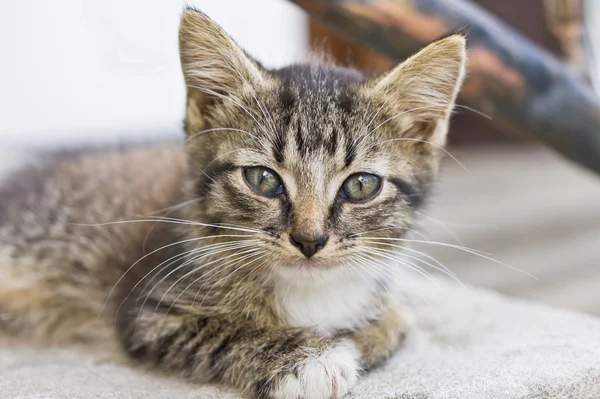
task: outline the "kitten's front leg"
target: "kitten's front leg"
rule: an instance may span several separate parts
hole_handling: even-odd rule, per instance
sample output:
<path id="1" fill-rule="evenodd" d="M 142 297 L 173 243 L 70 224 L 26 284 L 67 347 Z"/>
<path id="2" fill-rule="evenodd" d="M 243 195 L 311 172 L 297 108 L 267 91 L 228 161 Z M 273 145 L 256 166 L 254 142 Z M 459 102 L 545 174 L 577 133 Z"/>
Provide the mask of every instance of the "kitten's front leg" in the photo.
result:
<path id="1" fill-rule="evenodd" d="M 373 321 L 360 329 L 349 334 L 348 338 L 352 340 L 359 351 L 361 356 L 361 365 L 362 369 L 367 370 L 379 364 L 388 358 L 403 344 L 410 327 L 412 315 L 408 310 L 404 310 L 390 305 L 378 320 Z"/>
<path id="2" fill-rule="evenodd" d="M 360 354 L 353 340 L 348 338 L 328 338 L 320 337 L 306 329 L 296 328 L 274 328 L 256 327 L 246 321 L 229 320 L 225 317 L 209 316 L 205 317 L 171 313 L 167 315 L 149 311 L 128 321 L 121 318 L 121 332 L 125 347 L 132 355 L 157 364 L 169 370 L 175 370 L 201 381 L 214 381 L 238 388 L 249 397 L 280 399 L 320 399 L 341 398 L 354 385 L 360 370 Z"/>

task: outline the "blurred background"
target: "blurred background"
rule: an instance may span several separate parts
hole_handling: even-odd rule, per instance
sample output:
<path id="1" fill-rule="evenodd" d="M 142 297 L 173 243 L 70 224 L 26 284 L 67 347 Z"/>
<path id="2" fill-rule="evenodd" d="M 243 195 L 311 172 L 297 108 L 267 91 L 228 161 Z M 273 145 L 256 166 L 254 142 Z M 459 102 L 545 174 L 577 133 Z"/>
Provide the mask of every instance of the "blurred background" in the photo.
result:
<path id="1" fill-rule="evenodd" d="M 177 50 L 177 27 L 184 1 L 140 0 L 90 2 L 81 0 L 31 1 L 0 0 L 0 176 L 34 156 L 37 151 L 180 139 L 185 97 Z M 415 238 L 477 248 L 505 265 L 456 249 L 433 244 L 421 244 L 422 248 L 456 273 L 462 282 L 494 289 L 503 293 L 600 315 L 600 181 L 599 176 L 554 152 L 513 126 L 528 123 L 499 117 L 483 96 L 479 102 L 470 97 L 470 108 L 457 108 L 452 128 L 449 150 L 461 163 L 447 157 L 436 194 L 421 216 L 424 237 Z M 286 0 L 199 0 L 186 2 L 214 17 L 247 51 L 270 68 L 308 59 L 310 51 L 331 53 L 335 61 L 373 74 L 386 69 L 397 62 L 377 51 L 370 43 L 386 40 L 385 32 L 358 45 L 338 26 L 333 31 L 325 18 L 312 19 L 299 7 Z M 553 68 L 562 68 L 594 98 L 600 85 L 600 37 L 600 2 L 593 0 L 479 0 L 474 2 L 546 52 L 558 62 Z M 468 24 L 462 27 L 476 32 L 477 26 Z M 318 1 L 297 2 L 305 5 L 318 5 Z M 569 136 L 568 129 L 558 133 Z"/>

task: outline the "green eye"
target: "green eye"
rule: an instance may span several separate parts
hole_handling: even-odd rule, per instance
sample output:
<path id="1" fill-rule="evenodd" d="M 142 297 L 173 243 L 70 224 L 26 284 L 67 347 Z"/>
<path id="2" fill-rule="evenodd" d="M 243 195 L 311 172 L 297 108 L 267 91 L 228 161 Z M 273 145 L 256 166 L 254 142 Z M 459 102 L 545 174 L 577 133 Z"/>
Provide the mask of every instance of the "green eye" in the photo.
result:
<path id="1" fill-rule="evenodd" d="M 346 179 L 339 194 L 344 198 L 356 201 L 365 201 L 375 196 L 379 192 L 381 185 L 381 178 L 375 175 L 362 173 L 358 173 L 353 175 Z"/>
<path id="2" fill-rule="evenodd" d="M 259 166 L 255 167 L 249 167 L 244 169 L 244 177 L 247 183 L 253 190 L 259 194 L 267 196 L 274 196 L 283 192 L 283 186 L 280 177 L 273 171 L 264 167 Z"/>

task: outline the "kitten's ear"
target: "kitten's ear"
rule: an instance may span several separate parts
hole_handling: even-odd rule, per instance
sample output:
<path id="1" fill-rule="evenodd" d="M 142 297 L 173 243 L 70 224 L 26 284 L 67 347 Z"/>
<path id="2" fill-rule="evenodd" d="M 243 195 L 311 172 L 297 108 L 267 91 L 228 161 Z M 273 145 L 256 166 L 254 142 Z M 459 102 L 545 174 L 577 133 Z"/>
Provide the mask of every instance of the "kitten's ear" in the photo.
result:
<path id="1" fill-rule="evenodd" d="M 453 107 L 465 73 L 466 51 L 466 39 L 460 35 L 452 35 L 432 43 L 384 75 L 368 83 L 368 95 L 378 97 L 397 117 L 399 122 L 404 122 L 417 127 L 421 131 L 417 132 L 413 129 L 407 134 L 413 134 L 425 139 L 434 141 L 439 145 L 444 144 L 447 131 L 447 122 Z"/>
<path id="2" fill-rule="evenodd" d="M 179 44 L 181 63 L 188 94 L 187 115 L 188 123 L 194 123 L 202 125 L 202 116 L 207 106 L 215 101 L 220 101 L 228 97 L 234 97 L 246 89 L 248 85 L 255 87 L 259 86 L 265 82 L 267 75 L 263 68 L 243 51 L 225 32 L 222 28 L 202 12 L 188 8 L 183 13 L 181 20 L 179 34 Z"/>

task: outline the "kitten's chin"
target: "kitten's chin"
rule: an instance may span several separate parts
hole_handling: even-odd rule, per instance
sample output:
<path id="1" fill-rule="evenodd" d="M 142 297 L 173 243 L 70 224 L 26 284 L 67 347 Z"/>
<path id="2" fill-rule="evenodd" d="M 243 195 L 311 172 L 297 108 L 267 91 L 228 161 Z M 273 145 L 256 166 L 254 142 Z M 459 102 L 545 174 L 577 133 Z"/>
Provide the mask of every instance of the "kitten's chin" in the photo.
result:
<path id="1" fill-rule="evenodd" d="M 303 259 L 297 261 L 274 265 L 274 270 L 273 277 L 296 285 L 300 285 L 317 283 L 321 284 L 330 280 L 336 280 L 347 277 L 351 274 L 353 269 L 340 263 L 328 262 L 324 260 L 314 259 Z"/>
<path id="2" fill-rule="evenodd" d="M 319 270 L 328 269 L 335 267 L 332 263 L 324 260 L 314 259 L 303 259 L 296 262 L 291 263 L 283 267 L 291 268 L 293 269 L 295 268 L 308 270 L 319 269 Z"/>

